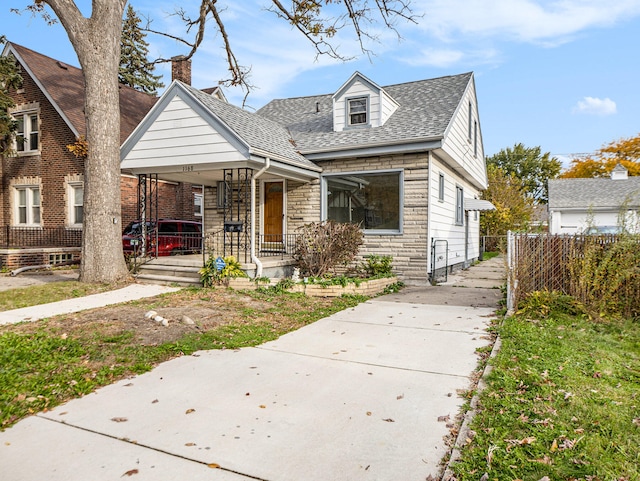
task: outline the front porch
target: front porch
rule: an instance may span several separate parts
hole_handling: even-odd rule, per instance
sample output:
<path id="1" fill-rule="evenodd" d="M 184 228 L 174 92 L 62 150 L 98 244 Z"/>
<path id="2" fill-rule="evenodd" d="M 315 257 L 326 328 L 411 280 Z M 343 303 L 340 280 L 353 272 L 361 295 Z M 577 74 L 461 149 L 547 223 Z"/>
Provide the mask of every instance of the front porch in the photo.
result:
<path id="1" fill-rule="evenodd" d="M 136 266 L 135 278 L 142 282 L 157 284 L 202 287 L 199 272 L 205 261 L 205 257 L 200 254 L 152 258 Z M 272 278 L 284 278 L 292 275 L 295 262 L 292 257 L 283 255 L 278 257 L 264 257 L 259 259 L 262 265 L 262 276 Z M 257 264 L 249 262 L 241 262 L 243 271 L 252 279 L 256 276 Z"/>

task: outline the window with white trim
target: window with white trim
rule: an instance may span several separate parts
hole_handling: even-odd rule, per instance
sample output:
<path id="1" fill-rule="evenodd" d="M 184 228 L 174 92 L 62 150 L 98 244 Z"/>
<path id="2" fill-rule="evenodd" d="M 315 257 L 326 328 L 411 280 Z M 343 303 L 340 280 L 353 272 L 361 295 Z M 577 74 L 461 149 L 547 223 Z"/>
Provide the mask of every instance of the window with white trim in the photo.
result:
<path id="1" fill-rule="evenodd" d="M 440 202 L 444 202 L 445 196 L 445 180 L 444 175 L 443 173 L 439 173 L 438 194 L 438 199 Z"/>
<path id="2" fill-rule="evenodd" d="M 464 192 L 462 187 L 456 185 L 456 199 L 455 222 L 456 225 L 464 225 Z"/>
<path id="3" fill-rule="evenodd" d="M 14 225 L 21 226 L 40 226 L 41 222 L 41 207 L 40 190 L 39 186 L 17 186 L 14 191 L 15 195 L 15 210 Z"/>
<path id="4" fill-rule="evenodd" d="M 352 126 L 359 125 L 365 125 L 369 123 L 368 114 L 368 101 L 367 97 L 358 97 L 358 98 L 347 99 L 348 117 L 348 125 Z"/>
<path id="5" fill-rule="evenodd" d="M 194 193 L 194 215 L 197 217 L 201 217 L 203 212 L 203 195 L 198 193 Z"/>
<path id="6" fill-rule="evenodd" d="M 73 227 L 81 227 L 83 222 L 83 193 L 84 191 L 82 183 L 69 183 L 69 224 Z"/>
<path id="7" fill-rule="evenodd" d="M 360 172 L 336 175 L 327 175 L 323 178 L 325 195 L 323 201 L 325 219 L 358 224 L 367 233 L 401 233 L 402 205 L 402 171 L 389 171 L 387 172 Z"/>
<path id="8" fill-rule="evenodd" d="M 37 152 L 39 149 L 39 117 L 37 112 L 21 112 L 12 114 L 12 115 L 16 121 L 17 127 L 15 134 L 15 151 L 20 154 Z"/>

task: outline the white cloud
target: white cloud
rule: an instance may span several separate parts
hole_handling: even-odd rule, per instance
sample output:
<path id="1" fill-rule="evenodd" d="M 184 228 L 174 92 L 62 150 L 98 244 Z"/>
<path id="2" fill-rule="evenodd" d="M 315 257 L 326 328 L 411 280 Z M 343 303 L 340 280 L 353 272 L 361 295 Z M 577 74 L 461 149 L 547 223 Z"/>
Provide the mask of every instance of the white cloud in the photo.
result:
<path id="1" fill-rule="evenodd" d="M 608 98 L 603 99 L 591 97 L 584 97 L 582 100 L 578 101 L 576 105 L 573 109 L 573 113 L 578 114 L 583 114 L 604 116 L 616 114 L 617 110 L 617 107 L 615 102 Z"/>
<path id="2" fill-rule="evenodd" d="M 399 57 L 403 62 L 413 67 L 424 67 L 449 68 L 462 64 L 471 65 L 490 64 L 494 64 L 500 61 L 500 53 L 494 49 L 476 50 L 465 51 L 461 49 L 445 48 L 425 48 L 414 51 L 411 49 L 406 49 L 411 52 L 411 56 L 403 56 Z"/>
<path id="3" fill-rule="evenodd" d="M 640 3 L 636 0 L 618 0 L 614 2 L 607 0 L 494 0 L 490 3 L 485 0 L 414 0 L 413 4 L 415 8 L 425 12 L 425 20 L 418 26 L 444 41 L 458 40 L 460 35 L 493 37 L 532 43 L 551 44 L 561 43 L 589 28 L 610 26 L 617 22 L 629 19 L 640 14 Z"/>

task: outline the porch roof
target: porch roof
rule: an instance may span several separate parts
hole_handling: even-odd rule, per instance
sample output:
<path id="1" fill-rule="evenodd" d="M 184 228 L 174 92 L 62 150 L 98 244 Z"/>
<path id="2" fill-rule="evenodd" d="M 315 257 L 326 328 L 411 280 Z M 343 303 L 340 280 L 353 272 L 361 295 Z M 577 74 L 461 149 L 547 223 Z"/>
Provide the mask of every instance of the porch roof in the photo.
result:
<path id="1" fill-rule="evenodd" d="M 123 172 L 135 174 L 157 174 L 161 179 L 195 184 L 210 185 L 222 178 L 222 169 L 250 168 L 257 169 L 264 167 L 266 158 L 270 159 L 270 167 L 265 173 L 265 177 L 280 177 L 305 181 L 320 177 L 321 168 L 301 155 L 296 149 L 293 141 L 287 130 L 277 123 L 224 102 L 208 94 L 175 80 L 158 102 L 123 145 L 121 151 L 121 168 Z"/>

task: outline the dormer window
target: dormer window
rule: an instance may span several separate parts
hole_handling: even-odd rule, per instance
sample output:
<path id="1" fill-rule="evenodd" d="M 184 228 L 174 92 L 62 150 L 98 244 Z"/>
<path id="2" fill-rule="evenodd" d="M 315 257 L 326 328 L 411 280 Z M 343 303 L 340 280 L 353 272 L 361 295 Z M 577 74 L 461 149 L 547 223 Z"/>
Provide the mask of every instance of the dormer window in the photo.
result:
<path id="1" fill-rule="evenodd" d="M 350 126 L 363 125 L 368 124 L 368 101 L 366 97 L 358 97 L 358 98 L 347 99 L 348 109 L 348 118 Z"/>

